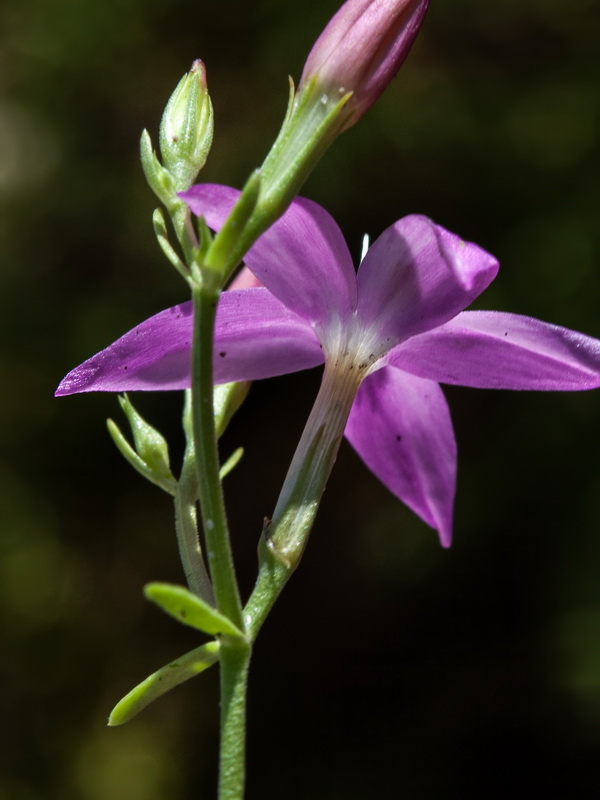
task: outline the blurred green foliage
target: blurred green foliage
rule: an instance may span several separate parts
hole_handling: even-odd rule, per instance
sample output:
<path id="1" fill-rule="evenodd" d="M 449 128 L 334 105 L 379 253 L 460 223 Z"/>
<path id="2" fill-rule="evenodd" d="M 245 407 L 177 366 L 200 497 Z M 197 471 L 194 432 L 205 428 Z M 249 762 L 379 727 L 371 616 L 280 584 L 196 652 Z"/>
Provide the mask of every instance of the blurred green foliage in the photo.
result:
<path id="1" fill-rule="evenodd" d="M 150 580 L 181 581 L 168 499 L 125 466 L 105 434 L 104 419 L 119 412 L 111 395 L 52 399 L 53 388 L 65 372 L 151 313 L 185 298 L 185 287 L 160 256 L 151 232 L 152 197 L 144 185 L 136 153 L 140 131 L 147 126 L 156 138 L 161 111 L 178 79 L 198 56 L 206 62 L 216 117 L 215 144 L 203 178 L 239 186 L 265 154 L 286 108 L 288 72 L 297 79 L 309 47 L 339 1 L 245 0 L 147 3 L 142 0 L 31 0 L 0 7 L 0 376 L 0 599 L 3 743 L 0 794 L 1 800 L 176 800 L 214 796 L 217 711 L 217 670 L 184 685 L 123 729 L 105 729 L 106 715 L 120 696 L 156 668 L 198 643 L 194 633 L 171 623 L 142 600 L 141 586 Z M 249 800 L 351 800 L 355 798 L 503 797 L 511 792 L 597 797 L 600 738 L 600 413 L 599 394 L 531 395 L 448 389 L 460 450 L 455 547 L 443 553 L 429 530 L 385 492 L 347 447 L 343 448 L 304 562 L 258 641 L 251 684 Z M 525 313 L 600 336 L 599 198 L 600 10 L 595 0 L 434 0 L 421 37 L 397 80 L 365 118 L 334 145 L 304 190 L 335 214 L 358 257 L 363 233 L 375 235 L 404 213 L 420 211 L 498 255 L 504 268 L 479 305 Z M 302 374 L 256 385 L 224 440 L 225 454 L 242 443 L 247 456 L 227 481 L 238 564 L 245 592 L 252 586 L 257 541 L 318 383 L 318 374 Z M 139 397 L 144 414 L 173 439 L 176 464 L 181 397 Z"/>

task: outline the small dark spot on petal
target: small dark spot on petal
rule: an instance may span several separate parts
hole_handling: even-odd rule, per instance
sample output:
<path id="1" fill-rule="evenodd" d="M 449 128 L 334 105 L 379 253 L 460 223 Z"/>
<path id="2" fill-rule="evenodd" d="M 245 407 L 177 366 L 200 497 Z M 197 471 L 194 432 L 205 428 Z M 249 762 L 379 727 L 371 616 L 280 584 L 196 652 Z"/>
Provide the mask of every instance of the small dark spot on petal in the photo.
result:
<path id="1" fill-rule="evenodd" d="M 508 332 L 505 332 L 504 335 L 505 337 L 508 336 Z"/>
<path id="2" fill-rule="evenodd" d="M 398 434 L 396 436 L 396 441 L 399 442 L 402 440 L 402 436 Z"/>
<path id="3" fill-rule="evenodd" d="M 226 356 L 226 352 L 222 351 L 224 352 L 220 352 L 219 355 L 222 358 Z"/>
<path id="4" fill-rule="evenodd" d="M 123 368 L 123 370 L 128 370 L 128 366 L 126 365 L 124 365 Z"/>

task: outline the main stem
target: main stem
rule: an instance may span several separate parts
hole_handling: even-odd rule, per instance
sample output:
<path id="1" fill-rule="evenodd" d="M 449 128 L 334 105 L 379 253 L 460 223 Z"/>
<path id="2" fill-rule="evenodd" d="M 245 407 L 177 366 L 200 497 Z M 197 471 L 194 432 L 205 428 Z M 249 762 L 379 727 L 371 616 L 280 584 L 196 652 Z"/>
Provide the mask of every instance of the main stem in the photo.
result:
<path id="1" fill-rule="evenodd" d="M 194 284 L 192 288 L 194 319 L 192 350 L 192 419 L 201 513 L 207 548 L 207 555 L 217 608 L 241 629 L 245 629 L 237 583 L 234 568 L 219 471 L 219 463 L 214 415 L 212 362 L 215 318 L 219 292 L 206 286 Z M 219 790 L 219 800 L 242 800 L 245 780 L 245 728 L 247 675 L 250 657 L 250 644 L 244 639 L 222 636 L 220 651 L 221 701 L 221 728 Z"/>

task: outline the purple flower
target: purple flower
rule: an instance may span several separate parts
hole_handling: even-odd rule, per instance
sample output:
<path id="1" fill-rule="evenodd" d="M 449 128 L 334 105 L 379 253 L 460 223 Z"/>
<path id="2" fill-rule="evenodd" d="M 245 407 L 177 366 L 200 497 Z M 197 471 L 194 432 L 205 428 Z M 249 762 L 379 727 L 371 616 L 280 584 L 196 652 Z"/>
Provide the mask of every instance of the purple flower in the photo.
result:
<path id="1" fill-rule="evenodd" d="M 430 0 L 348 0 L 332 18 L 313 47 L 307 59 L 299 86 L 299 92 L 314 76 L 320 92 L 339 99 L 347 92 L 353 92 L 346 109 L 352 114 L 345 127 L 355 123 L 377 99 L 396 74 L 406 57 L 420 28 Z"/>
<path id="2" fill-rule="evenodd" d="M 387 229 L 371 246 L 356 275 L 347 245 L 333 218 L 317 204 L 300 197 L 248 252 L 244 262 L 265 286 L 223 293 L 218 310 L 214 364 L 216 381 L 255 380 L 309 368 L 324 363 L 345 376 L 343 383 L 356 393 L 344 433 L 367 465 L 391 491 L 440 534 L 442 545 L 450 545 L 456 470 L 456 447 L 450 415 L 439 382 L 481 388 L 552 390 L 580 390 L 600 387 L 600 340 L 527 317 L 502 312 L 463 311 L 497 275 L 498 262 L 475 244 L 468 243 L 422 216 L 406 216 Z M 58 388 L 57 395 L 90 391 L 173 390 L 188 387 L 190 366 L 191 307 L 189 303 L 166 310 L 149 319 L 67 375 Z M 200 184 L 184 195 L 193 213 L 202 214 L 211 228 L 219 229 L 239 194 L 234 188 Z"/>

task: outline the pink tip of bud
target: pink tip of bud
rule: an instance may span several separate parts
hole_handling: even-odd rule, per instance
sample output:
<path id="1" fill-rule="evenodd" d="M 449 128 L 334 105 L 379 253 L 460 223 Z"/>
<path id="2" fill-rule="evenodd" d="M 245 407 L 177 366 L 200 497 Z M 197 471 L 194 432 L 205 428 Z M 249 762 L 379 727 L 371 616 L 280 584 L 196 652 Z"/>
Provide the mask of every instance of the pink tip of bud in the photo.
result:
<path id="1" fill-rule="evenodd" d="M 198 76 L 202 88 L 205 92 L 207 88 L 207 83 L 206 68 L 204 62 L 200 59 L 196 59 L 192 64 L 190 69 L 190 73 Z"/>
<path id="2" fill-rule="evenodd" d="M 417 35 L 428 7 L 429 0 L 348 0 L 330 21 L 311 50 L 303 71 L 300 87 L 314 77 L 325 94 L 340 97 L 347 93 L 353 92 L 348 104 L 351 115 L 346 127 L 355 123 L 375 101 L 395 75 L 405 59 Z"/>

